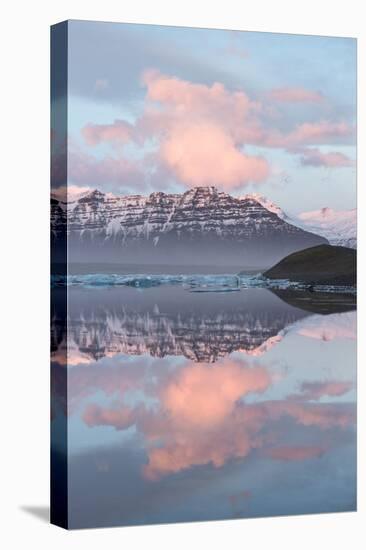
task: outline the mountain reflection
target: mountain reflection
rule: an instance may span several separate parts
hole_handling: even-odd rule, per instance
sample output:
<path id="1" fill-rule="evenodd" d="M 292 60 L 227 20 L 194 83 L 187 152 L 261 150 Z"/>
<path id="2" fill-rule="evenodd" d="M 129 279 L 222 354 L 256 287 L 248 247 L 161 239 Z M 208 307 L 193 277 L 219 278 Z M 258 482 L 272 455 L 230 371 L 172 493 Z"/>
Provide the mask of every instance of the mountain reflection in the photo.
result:
<path id="1" fill-rule="evenodd" d="M 168 288 L 156 288 L 140 291 L 124 288 L 92 290 L 69 288 L 68 328 L 62 326 L 58 310 L 56 290 L 53 319 L 53 360 L 64 364 L 67 352 L 68 365 L 91 362 L 120 353 L 127 355 L 150 355 L 154 357 L 183 356 L 193 361 L 213 362 L 239 349 L 251 355 L 260 355 L 281 340 L 286 327 L 310 314 L 286 303 L 265 289 L 253 289 L 248 292 L 222 295 L 192 294 L 180 287 Z"/>
<path id="2" fill-rule="evenodd" d="M 63 419 L 67 419 L 67 432 L 71 507 L 78 527 L 152 523 L 210 518 L 240 517 L 355 509 L 355 460 L 356 384 L 355 361 L 356 312 L 326 313 L 322 298 L 320 315 L 289 304 L 300 301 L 297 295 L 282 299 L 264 288 L 226 294 L 192 294 L 178 286 L 140 290 L 127 287 L 92 289 L 70 287 L 67 315 L 58 302 L 56 289 L 53 295 L 52 362 L 53 426 L 63 426 Z"/>

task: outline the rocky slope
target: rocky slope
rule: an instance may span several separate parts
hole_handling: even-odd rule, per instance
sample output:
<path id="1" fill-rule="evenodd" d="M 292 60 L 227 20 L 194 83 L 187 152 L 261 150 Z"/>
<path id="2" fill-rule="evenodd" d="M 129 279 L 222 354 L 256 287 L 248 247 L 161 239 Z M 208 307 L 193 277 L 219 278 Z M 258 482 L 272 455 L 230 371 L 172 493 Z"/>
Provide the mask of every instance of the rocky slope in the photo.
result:
<path id="1" fill-rule="evenodd" d="M 213 265 L 217 264 L 259 266 L 267 266 L 291 252 L 327 242 L 323 237 L 297 227 L 279 216 L 274 207 L 265 206 L 254 195 L 240 198 L 233 197 L 212 187 L 198 187 L 181 194 L 170 194 L 155 192 L 148 196 L 136 195 L 117 197 L 104 194 L 96 190 L 68 204 L 54 198 L 51 205 L 52 235 L 55 244 L 67 233 L 70 261 L 94 262 L 115 261 L 140 264 Z"/>

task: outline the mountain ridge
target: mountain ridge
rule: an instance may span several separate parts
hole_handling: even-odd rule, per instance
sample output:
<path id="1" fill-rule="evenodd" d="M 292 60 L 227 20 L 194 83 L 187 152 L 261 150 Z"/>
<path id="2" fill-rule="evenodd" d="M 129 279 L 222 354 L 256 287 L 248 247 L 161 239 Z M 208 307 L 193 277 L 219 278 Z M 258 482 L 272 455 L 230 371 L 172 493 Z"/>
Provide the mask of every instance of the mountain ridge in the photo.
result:
<path id="1" fill-rule="evenodd" d="M 118 197 L 95 190 L 69 203 L 52 198 L 51 205 L 51 228 L 55 241 L 64 234 L 68 237 L 70 258 L 85 261 L 99 258 L 101 262 L 111 258 L 135 263 L 180 263 L 198 265 L 203 262 L 214 265 L 220 262 L 232 265 L 244 260 L 261 265 L 266 265 L 296 250 L 329 242 L 325 238 L 300 228 L 279 216 L 273 203 L 264 206 L 255 194 L 236 198 L 212 186 L 192 188 L 182 193 L 153 192 L 149 195 L 127 195 Z"/>

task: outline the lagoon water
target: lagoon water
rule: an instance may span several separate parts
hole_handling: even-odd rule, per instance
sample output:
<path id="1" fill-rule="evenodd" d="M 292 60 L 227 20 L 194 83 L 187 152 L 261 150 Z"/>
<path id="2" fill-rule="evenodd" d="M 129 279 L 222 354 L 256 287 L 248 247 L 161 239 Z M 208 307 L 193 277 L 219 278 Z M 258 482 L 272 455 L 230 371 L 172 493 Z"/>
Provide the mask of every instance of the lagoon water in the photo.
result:
<path id="1" fill-rule="evenodd" d="M 69 287 L 68 328 L 64 326 L 57 296 L 59 289 L 54 290 L 52 351 L 54 423 L 67 414 L 69 526 L 73 528 L 224 519 L 355 510 L 356 504 L 356 312 L 350 307 L 317 308 L 317 304 L 301 308 L 298 300 L 283 299 L 266 288 L 248 288 L 229 293 L 192 293 L 181 284 L 148 287 L 104 286 L 93 288 L 83 285 Z M 65 368 L 67 373 L 67 402 L 65 398 Z"/>

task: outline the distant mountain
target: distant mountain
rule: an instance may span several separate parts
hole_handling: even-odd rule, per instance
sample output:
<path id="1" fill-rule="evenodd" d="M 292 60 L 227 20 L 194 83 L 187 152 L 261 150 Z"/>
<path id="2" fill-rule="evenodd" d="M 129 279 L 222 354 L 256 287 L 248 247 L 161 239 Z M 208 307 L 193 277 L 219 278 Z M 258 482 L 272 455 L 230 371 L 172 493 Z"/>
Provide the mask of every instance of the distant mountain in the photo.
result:
<path id="1" fill-rule="evenodd" d="M 344 246 L 352 248 L 356 248 L 357 244 L 357 213 L 356 209 L 344 210 L 336 210 L 326 207 L 314 211 L 304 212 L 297 216 L 289 216 L 277 205 L 265 197 L 257 193 L 253 193 L 244 196 L 243 198 L 251 198 L 258 201 L 264 207 L 289 223 L 306 230 L 324 237 L 333 245 Z"/>
<path id="2" fill-rule="evenodd" d="M 354 286 L 356 283 L 356 251 L 346 247 L 326 245 L 312 247 L 292 254 L 284 258 L 277 264 L 265 272 L 264 276 L 271 279 L 287 279 L 294 281 L 317 284 Z"/>
<path id="3" fill-rule="evenodd" d="M 321 235 L 327 239 L 331 245 L 335 245 L 344 246 L 352 248 L 356 248 L 357 244 L 357 213 L 355 209 L 340 211 L 336 211 L 330 208 L 323 208 L 319 210 L 302 213 L 294 223 L 304 229 Z"/>
<path id="4" fill-rule="evenodd" d="M 118 197 L 95 190 L 67 203 L 54 197 L 51 202 L 52 236 L 55 244 L 67 234 L 69 258 L 70 262 L 119 262 L 135 264 L 206 265 L 267 266 L 294 251 L 308 247 L 327 243 L 326 239 L 310 231 L 302 229 L 289 222 L 275 205 L 255 195 L 236 198 L 213 187 L 197 187 L 180 194 L 152 193 L 148 196 L 134 195 Z"/>

